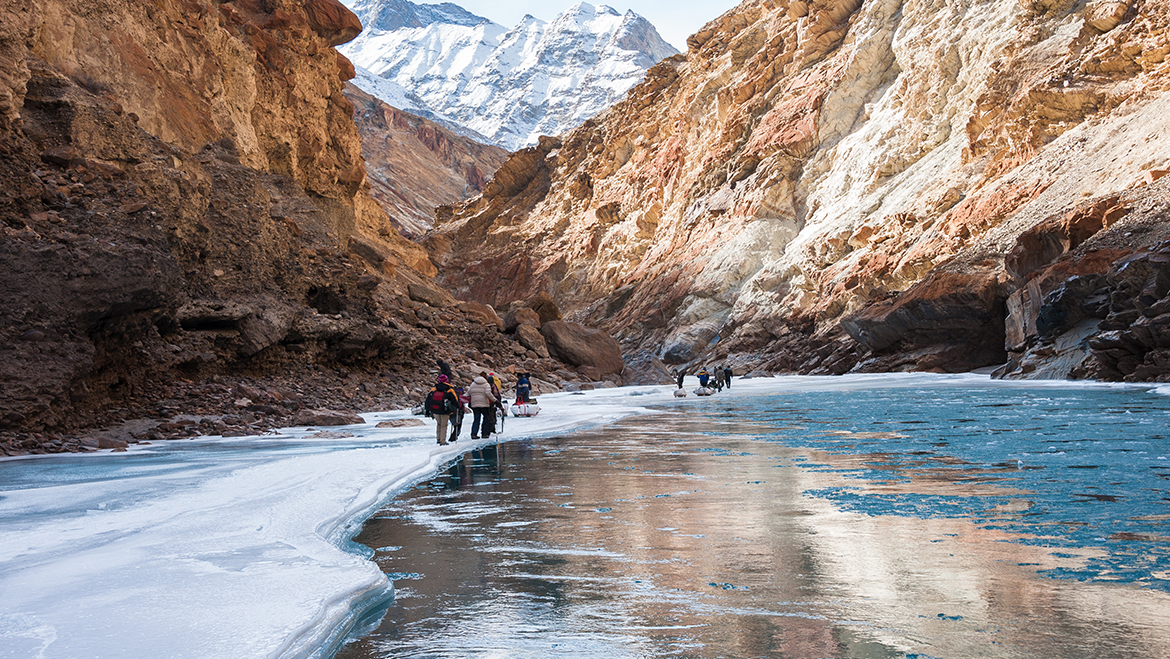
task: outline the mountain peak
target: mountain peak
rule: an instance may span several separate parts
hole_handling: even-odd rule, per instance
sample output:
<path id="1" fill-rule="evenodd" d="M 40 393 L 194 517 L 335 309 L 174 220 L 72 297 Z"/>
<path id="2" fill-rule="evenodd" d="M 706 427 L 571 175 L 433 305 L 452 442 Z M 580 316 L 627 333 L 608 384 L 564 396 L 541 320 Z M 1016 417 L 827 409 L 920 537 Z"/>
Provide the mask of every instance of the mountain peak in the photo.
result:
<path id="1" fill-rule="evenodd" d="M 354 8 L 372 16 L 396 15 L 396 22 L 384 21 L 377 25 L 399 24 L 399 28 L 364 33 L 341 50 L 355 63 L 413 93 L 426 107 L 417 109 L 429 117 L 481 133 L 504 148 L 515 149 L 536 143 L 539 136 L 558 134 L 572 128 L 622 98 L 627 90 L 642 80 L 648 68 L 678 51 L 664 41 L 650 23 L 632 11 L 622 13 L 609 6 L 578 2 L 548 23 L 526 14 L 514 28 L 506 29 L 451 5 L 415 5 L 406 0 L 356 0 Z M 440 8 L 454 20 L 428 23 L 423 30 L 417 29 L 423 15 L 432 16 Z M 379 90 L 358 80 L 361 89 L 376 96 Z M 482 21 L 471 24 L 468 15 Z M 419 18 L 412 23 L 403 16 Z"/>

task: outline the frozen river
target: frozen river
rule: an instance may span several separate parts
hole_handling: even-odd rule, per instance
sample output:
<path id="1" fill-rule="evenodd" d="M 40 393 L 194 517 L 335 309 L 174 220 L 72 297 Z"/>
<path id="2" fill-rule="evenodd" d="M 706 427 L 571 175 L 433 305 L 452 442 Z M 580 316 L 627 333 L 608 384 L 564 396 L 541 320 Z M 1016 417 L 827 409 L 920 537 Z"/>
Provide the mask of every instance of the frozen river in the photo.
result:
<path id="1" fill-rule="evenodd" d="M 265 438 L 207 439 L 153 444 L 124 453 L 0 461 L 0 657 L 414 657 L 1054 657 L 1169 657 L 1170 644 L 1170 399 L 1153 388 L 994 382 L 975 376 L 894 375 L 737 381 L 732 395 L 674 401 L 666 388 L 635 388 L 543 397 L 541 417 L 508 420 L 506 444 L 435 446 L 431 428 L 376 430 L 375 422 L 401 413 L 373 415 L 347 439 L 317 439 L 303 429 Z"/>

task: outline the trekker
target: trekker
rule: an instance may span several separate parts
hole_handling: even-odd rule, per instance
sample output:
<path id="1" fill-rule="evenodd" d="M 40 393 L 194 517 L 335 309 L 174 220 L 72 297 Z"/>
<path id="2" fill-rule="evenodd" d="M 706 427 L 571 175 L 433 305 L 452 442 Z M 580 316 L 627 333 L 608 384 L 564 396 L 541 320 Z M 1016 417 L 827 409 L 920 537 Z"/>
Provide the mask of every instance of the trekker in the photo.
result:
<path id="1" fill-rule="evenodd" d="M 481 372 L 467 390 L 473 417 L 471 432 L 471 439 L 479 439 L 482 424 L 482 437 L 487 438 L 494 429 L 494 406 L 500 399 L 493 393 L 488 381 L 486 372 Z"/>
<path id="2" fill-rule="evenodd" d="M 723 370 L 717 367 L 714 370 L 715 378 L 714 387 L 717 392 L 721 392 L 724 387 L 725 378 Z"/>
<path id="3" fill-rule="evenodd" d="M 677 379 L 677 384 L 679 389 L 683 389 L 685 375 L 685 371 L 681 369 L 676 371 Z"/>
<path id="4" fill-rule="evenodd" d="M 452 431 L 448 441 L 453 442 L 457 441 L 459 434 L 460 436 L 463 421 L 465 414 L 469 411 L 466 405 L 469 401 L 462 387 L 455 387 L 454 391 L 459 402 L 456 411 L 452 414 L 451 419 Z"/>
<path id="5" fill-rule="evenodd" d="M 531 387 L 528 373 L 522 373 L 518 379 L 516 384 L 517 402 L 526 403 L 531 402 Z"/>
<path id="6" fill-rule="evenodd" d="M 706 388 L 710 378 L 710 374 L 706 367 L 702 367 L 697 375 L 700 383 L 700 387 Z"/>
<path id="7" fill-rule="evenodd" d="M 728 366 L 724 366 L 723 370 L 725 382 L 725 387 L 730 388 L 731 386 L 732 374 L 732 369 Z"/>
<path id="8" fill-rule="evenodd" d="M 449 378 L 445 375 L 440 375 L 434 388 L 427 396 L 424 402 L 424 410 L 427 415 L 433 417 L 437 421 L 436 432 L 437 442 L 441 445 L 447 445 L 447 430 L 449 418 L 457 409 L 459 405 L 458 399 L 454 390 L 449 384 Z"/>

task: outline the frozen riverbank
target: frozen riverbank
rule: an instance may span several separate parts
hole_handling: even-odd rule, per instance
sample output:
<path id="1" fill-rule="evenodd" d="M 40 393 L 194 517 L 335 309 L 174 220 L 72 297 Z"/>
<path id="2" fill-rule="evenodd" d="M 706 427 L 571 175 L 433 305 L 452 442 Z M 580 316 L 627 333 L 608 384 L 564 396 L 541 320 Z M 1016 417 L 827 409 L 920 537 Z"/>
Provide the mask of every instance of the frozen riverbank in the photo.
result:
<path id="1" fill-rule="evenodd" d="M 401 429 L 376 429 L 378 421 L 408 416 L 406 412 L 366 414 L 367 424 L 342 428 L 353 438 L 324 439 L 301 427 L 273 436 L 245 438 L 205 438 L 136 446 L 130 452 L 0 460 L 0 657 L 313 657 L 348 630 L 354 611 L 390 594 L 387 578 L 349 540 L 367 514 L 399 488 L 428 475 L 461 452 L 488 441 L 435 446 L 433 425 Z M 640 408 L 628 389 L 541 398 L 545 413 L 534 419 L 508 419 L 504 439 L 569 431 L 636 413 Z"/>

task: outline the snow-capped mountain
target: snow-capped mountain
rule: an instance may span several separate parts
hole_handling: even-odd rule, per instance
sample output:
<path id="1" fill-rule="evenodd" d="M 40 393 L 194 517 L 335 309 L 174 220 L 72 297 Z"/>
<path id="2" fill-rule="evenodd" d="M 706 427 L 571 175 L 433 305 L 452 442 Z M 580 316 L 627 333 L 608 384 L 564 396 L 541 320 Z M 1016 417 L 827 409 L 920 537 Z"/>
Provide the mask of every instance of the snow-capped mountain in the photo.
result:
<path id="1" fill-rule="evenodd" d="M 554 135 L 569 130 L 614 103 L 643 78 L 647 69 L 677 51 L 662 39 L 652 24 L 630 10 L 623 15 L 609 6 L 578 3 L 548 23 L 527 15 L 511 30 L 450 3 L 420 6 L 404 0 L 351 0 L 350 6 L 361 19 L 367 30 L 341 49 L 347 57 L 382 80 L 363 75 L 353 81 L 363 90 L 386 101 L 444 124 L 463 127 L 511 150 L 535 143 L 539 135 Z"/>

